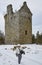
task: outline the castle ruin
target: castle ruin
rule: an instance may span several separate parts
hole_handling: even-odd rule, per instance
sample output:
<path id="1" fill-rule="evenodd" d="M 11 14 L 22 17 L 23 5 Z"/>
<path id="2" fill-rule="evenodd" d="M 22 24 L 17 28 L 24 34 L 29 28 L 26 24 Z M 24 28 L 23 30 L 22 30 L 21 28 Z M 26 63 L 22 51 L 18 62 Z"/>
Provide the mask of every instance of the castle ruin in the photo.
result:
<path id="1" fill-rule="evenodd" d="M 5 19 L 5 44 L 15 44 L 22 43 L 20 44 L 25 43 L 32 43 L 32 14 L 29 8 L 28 7 L 26 2 L 24 2 L 22 6 L 17 12 L 13 12 L 13 9 L 11 4 L 7 6 L 7 15 L 6 13 L 4 17 Z"/>

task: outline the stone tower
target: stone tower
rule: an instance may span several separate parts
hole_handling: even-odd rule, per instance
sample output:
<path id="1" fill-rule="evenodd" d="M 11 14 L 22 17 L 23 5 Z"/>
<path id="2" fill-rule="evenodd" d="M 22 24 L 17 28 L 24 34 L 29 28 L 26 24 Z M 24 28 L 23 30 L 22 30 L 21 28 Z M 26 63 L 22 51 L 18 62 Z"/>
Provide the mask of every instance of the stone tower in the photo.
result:
<path id="1" fill-rule="evenodd" d="M 17 12 L 13 12 L 13 9 L 11 4 L 7 6 L 7 14 L 4 16 L 5 20 L 5 43 L 7 44 L 11 44 L 24 43 L 32 43 L 32 14 L 25 1 L 22 6 Z"/>

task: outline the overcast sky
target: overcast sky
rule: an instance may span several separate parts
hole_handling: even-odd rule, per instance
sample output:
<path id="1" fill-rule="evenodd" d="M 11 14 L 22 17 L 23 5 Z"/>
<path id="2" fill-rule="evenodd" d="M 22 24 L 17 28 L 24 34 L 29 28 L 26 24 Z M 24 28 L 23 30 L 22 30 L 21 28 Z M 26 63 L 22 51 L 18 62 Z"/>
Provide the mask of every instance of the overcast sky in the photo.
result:
<path id="1" fill-rule="evenodd" d="M 38 30 L 41 34 L 42 32 L 42 0 L 0 0 L 0 29 L 3 33 L 5 30 L 5 26 L 4 15 L 6 14 L 7 10 L 7 6 L 8 4 L 12 4 L 13 6 L 13 11 L 18 11 L 16 10 L 20 9 L 23 4 L 24 1 L 26 1 L 28 6 L 32 13 L 33 14 L 32 19 L 32 33 L 35 34 L 36 34 Z"/>

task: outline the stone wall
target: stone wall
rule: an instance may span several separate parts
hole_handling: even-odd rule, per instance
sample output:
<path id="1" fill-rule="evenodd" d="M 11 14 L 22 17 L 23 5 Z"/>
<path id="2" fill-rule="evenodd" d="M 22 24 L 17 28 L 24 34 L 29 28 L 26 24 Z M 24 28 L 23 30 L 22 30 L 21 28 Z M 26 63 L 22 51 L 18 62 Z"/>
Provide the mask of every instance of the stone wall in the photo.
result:
<path id="1" fill-rule="evenodd" d="M 31 24 L 32 20 L 31 20 L 29 20 L 29 16 L 30 18 L 31 19 L 31 15 L 30 17 L 31 13 L 30 15 L 26 12 L 22 12 L 24 11 L 20 12 L 23 14 L 20 14 L 20 16 L 19 21 L 20 19 L 19 26 L 19 39 L 20 43 L 32 43 L 32 22 Z"/>

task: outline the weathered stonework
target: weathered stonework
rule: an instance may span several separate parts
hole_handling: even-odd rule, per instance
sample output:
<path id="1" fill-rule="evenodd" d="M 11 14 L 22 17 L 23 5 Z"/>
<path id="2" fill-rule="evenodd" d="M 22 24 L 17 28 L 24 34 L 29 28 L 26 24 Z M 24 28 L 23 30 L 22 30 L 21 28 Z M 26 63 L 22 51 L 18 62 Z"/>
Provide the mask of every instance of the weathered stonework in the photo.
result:
<path id="1" fill-rule="evenodd" d="M 26 2 L 24 2 L 22 7 L 21 7 L 19 11 L 18 9 L 18 11 L 14 13 L 12 7 L 12 5 L 11 4 L 7 6 L 7 14 L 4 16 L 5 20 L 5 43 L 7 44 L 11 44 L 24 43 L 32 43 L 32 14 L 30 10 L 27 6 Z"/>

